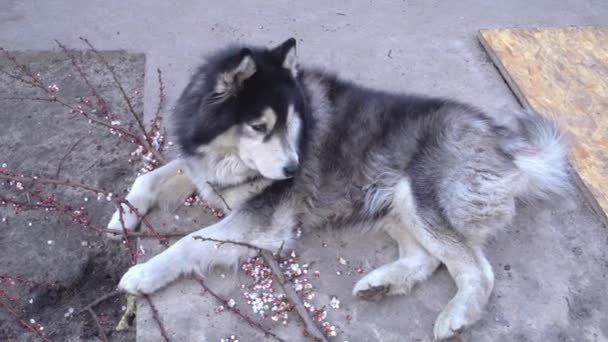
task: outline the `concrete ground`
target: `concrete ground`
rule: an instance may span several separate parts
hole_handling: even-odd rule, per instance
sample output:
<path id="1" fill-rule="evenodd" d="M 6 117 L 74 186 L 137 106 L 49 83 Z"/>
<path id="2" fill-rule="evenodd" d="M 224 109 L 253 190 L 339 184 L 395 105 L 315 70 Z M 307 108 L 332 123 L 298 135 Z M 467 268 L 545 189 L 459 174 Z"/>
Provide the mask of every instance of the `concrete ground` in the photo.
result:
<path id="1" fill-rule="evenodd" d="M 169 102 L 175 100 L 202 55 L 213 49 L 234 41 L 273 45 L 290 36 L 298 38 L 298 53 L 301 63 L 320 65 L 336 70 L 345 77 L 379 88 L 448 96 L 471 102 L 488 109 L 515 104 L 515 99 L 477 41 L 477 29 L 486 27 L 608 24 L 608 3 L 603 0 L 573 1 L 540 0 L 488 1 L 357 1 L 328 5 L 328 1 L 246 3 L 237 1 L 225 1 L 209 4 L 199 1 L 166 2 L 162 1 L 131 2 L 119 1 L 13 1 L 0 2 L 0 45 L 13 50 L 53 50 L 55 37 L 73 48 L 80 48 L 79 36 L 88 37 L 99 49 L 125 49 L 146 54 L 145 108 L 150 113 L 156 104 L 155 68 L 160 67 L 165 73 Z M 575 210 L 539 213 L 531 208 L 523 208 L 513 226 L 489 243 L 488 254 L 496 273 L 496 287 L 483 320 L 463 335 L 466 341 L 608 341 L 608 300 L 605 296 L 605 286 L 608 273 L 607 230 L 578 195 Z M 454 285 L 443 269 L 409 296 L 374 303 L 361 302 L 350 298 L 351 287 L 360 276 L 357 272 L 335 274 L 341 266 L 336 259 L 341 256 L 352 265 L 362 263 L 366 271 L 396 257 L 395 245 L 383 236 L 372 247 L 351 236 L 330 237 L 327 233 L 303 237 L 300 261 L 320 270 L 322 276 L 315 281 L 318 304 L 326 304 L 331 295 L 341 299 L 340 309 L 328 309 L 328 318 L 339 330 L 335 341 L 426 341 L 430 339 L 435 316 L 454 292 Z M 184 280 L 154 297 L 172 340 L 201 341 L 205 334 L 210 342 L 235 334 L 243 341 L 258 340 L 251 329 L 225 311 L 218 317 L 213 310 L 217 305 L 192 282 Z M 137 336 L 139 341 L 157 341 L 159 335 L 146 307 L 140 305 Z M 264 321 L 267 325 L 292 341 L 299 335 Z M 230 282 L 235 288 L 222 288 L 225 296 L 237 296 L 237 280 Z M 252 310 L 245 306 L 242 311 L 250 315 Z M 331 248 L 322 247 L 323 242 L 329 243 Z"/>

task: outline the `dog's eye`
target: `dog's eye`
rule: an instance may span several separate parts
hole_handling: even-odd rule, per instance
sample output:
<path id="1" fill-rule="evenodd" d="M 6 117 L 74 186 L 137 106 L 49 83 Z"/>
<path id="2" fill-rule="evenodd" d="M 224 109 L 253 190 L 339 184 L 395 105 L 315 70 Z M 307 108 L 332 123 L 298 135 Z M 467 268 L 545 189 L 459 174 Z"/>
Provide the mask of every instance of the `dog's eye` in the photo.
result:
<path id="1" fill-rule="evenodd" d="M 252 129 L 258 132 L 262 133 L 266 133 L 267 129 L 265 124 L 252 124 L 254 125 L 250 125 Z"/>

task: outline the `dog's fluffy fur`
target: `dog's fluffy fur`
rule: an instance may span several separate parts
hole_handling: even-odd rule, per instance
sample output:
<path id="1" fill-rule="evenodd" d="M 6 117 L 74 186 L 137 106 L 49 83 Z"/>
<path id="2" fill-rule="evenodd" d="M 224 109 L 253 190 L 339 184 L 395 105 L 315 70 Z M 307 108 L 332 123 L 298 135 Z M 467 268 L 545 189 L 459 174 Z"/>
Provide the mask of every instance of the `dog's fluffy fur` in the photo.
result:
<path id="1" fill-rule="evenodd" d="M 172 202 L 196 190 L 207 200 L 220 207 L 226 207 L 213 188 L 223 193 L 233 210 L 223 221 L 185 237 L 147 262 L 133 267 L 122 278 L 118 287 L 135 294 L 152 293 L 183 274 L 194 273 L 202 276 L 211 264 L 230 264 L 256 253 L 248 248 L 225 244 L 217 250 L 212 244 L 194 240 L 192 236 L 241 241 L 271 251 L 293 247 L 294 228 L 300 225 L 305 233 L 322 226 L 385 230 L 399 245 L 399 259 L 370 272 L 354 286 L 353 295 L 365 298 L 407 293 L 413 285 L 428 278 L 441 263 L 445 264 L 458 287 L 457 293 L 440 314 L 433 329 L 436 340 L 451 337 L 478 320 L 493 288 L 494 280 L 492 269 L 482 250 L 487 237 L 508 225 L 515 213 L 516 200 L 536 202 L 567 194 L 570 184 L 567 171 L 566 147 L 556 124 L 534 113 L 518 111 L 499 113 L 506 123 L 498 124 L 483 112 L 469 105 L 449 100 L 376 91 L 347 82 L 321 70 L 298 68 L 295 61 L 295 40 L 291 39 L 276 48 L 230 47 L 210 57 L 194 75 L 178 102 L 175 116 L 178 136 L 184 157 L 136 179 L 128 198 L 143 214 L 158 202 Z M 127 228 L 134 229 L 138 218 L 127 210 L 125 217 Z M 121 229 L 116 213 L 108 228 Z"/>

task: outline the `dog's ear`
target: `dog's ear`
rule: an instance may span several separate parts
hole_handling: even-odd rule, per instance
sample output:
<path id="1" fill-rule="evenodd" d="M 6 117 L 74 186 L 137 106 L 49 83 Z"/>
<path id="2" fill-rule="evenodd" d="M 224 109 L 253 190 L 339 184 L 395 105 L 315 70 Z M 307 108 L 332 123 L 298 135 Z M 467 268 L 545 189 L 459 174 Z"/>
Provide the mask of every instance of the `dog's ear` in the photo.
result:
<path id="1" fill-rule="evenodd" d="M 254 75 L 257 69 L 251 50 L 243 48 L 225 70 L 219 74 L 214 90 L 215 95 L 228 96 L 234 94 L 246 79 L 247 79 Z"/>
<path id="2" fill-rule="evenodd" d="M 296 39 L 290 38 L 272 50 L 278 56 L 283 68 L 290 70 L 290 71 L 294 77 L 297 75 L 297 66 L 296 43 Z"/>

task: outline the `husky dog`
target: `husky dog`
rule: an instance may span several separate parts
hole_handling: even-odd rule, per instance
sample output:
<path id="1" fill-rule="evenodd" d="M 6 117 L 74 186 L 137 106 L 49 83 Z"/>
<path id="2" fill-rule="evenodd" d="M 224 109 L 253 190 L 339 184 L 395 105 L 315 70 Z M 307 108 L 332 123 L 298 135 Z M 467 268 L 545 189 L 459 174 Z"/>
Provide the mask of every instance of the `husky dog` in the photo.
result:
<path id="1" fill-rule="evenodd" d="M 426 279 L 443 263 L 457 285 L 457 292 L 437 318 L 434 328 L 435 339 L 451 338 L 479 319 L 494 286 L 493 270 L 483 252 L 484 240 L 509 224 L 515 214 L 516 201 L 532 202 L 545 201 L 568 194 L 570 185 L 564 139 L 556 124 L 534 113 L 519 111 L 499 113 L 505 122 L 499 123 L 475 107 L 450 100 L 376 91 L 340 79 L 332 74 L 316 69 L 299 68 L 296 62 L 295 39 L 290 39 L 275 48 L 231 47 L 212 55 L 194 75 L 178 102 L 176 111 L 177 133 L 184 157 L 137 179 L 128 198 L 144 214 L 155 204 L 197 190 L 206 199 L 223 206 L 213 187 L 226 194 L 226 203 L 234 202 L 231 213 L 222 221 L 184 237 L 165 251 L 146 262 L 132 267 L 121 279 L 119 287 L 132 294 L 150 294 L 184 274 L 204 275 L 212 264 L 230 264 L 255 254 L 252 249 L 227 243 L 217 250 L 212 242 L 196 241 L 193 236 L 239 241 L 270 251 L 293 248 L 296 226 L 306 232 L 319 227 L 348 227 L 362 231 L 383 230 L 398 243 L 399 259 L 370 272 L 354 286 L 353 295 L 366 299 L 407 293 L 414 285 Z M 129 229 L 136 228 L 137 216 L 127 210 L 125 223 Z M 109 228 L 120 229 L 116 213 Z"/>

